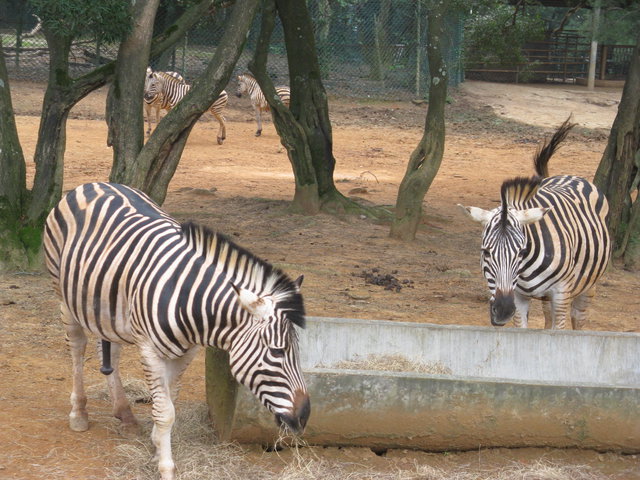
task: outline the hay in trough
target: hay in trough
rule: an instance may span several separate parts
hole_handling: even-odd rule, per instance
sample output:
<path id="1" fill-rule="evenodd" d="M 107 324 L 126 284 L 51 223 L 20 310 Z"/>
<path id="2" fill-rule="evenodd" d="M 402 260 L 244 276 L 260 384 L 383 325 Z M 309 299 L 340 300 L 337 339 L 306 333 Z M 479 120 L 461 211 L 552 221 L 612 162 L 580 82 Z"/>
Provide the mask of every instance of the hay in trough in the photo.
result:
<path id="1" fill-rule="evenodd" d="M 350 360 L 342 360 L 331 365 L 331 368 L 343 369 L 364 370 L 389 371 L 396 372 L 411 372 L 427 374 L 434 374 L 449 375 L 452 373 L 450 369 L 439 362 L 426 363 L 408 359 L 404 356 L 399 354 L 391 355 L 370 354 L 365 357 L 356 356 Z"/>

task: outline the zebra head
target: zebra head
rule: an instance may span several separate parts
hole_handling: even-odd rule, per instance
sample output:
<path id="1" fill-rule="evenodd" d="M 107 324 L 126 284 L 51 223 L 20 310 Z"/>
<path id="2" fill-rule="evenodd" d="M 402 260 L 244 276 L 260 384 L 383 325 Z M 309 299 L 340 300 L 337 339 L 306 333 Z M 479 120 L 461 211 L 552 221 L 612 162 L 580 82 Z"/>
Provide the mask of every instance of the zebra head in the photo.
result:
<path id="1" fill-rule="evenodd" d="M 250 290 L 232 284 L 240 304 L 251 316 L 248 328 L 235 340 L 229 351 L 231 370 L 235 378 L 250 389 L 267 409 L 274 414 L 278 425 L 287 427 L 296 433 L 303 432 L 310 413 L 310 402 L 299 361 L 298 338 L 294 324 L 304 328 L 304 308 L 300 288 L 303 276 L 293 282 L 282 273 L 277 271 L 272 274 L 271 285 L 264 294 L 259 295 Z"/>
<path id="2" fill-rule="evenodd" d="M 503 326 L 514 316 L 516 309 L 514 292 L 523 263 L 529 253 L 527 235 L 525 229 L 527 225 L 540 221 L 550 209 L 541 207 L 521 208 L 522 204 L 528 201 L 535 195 L 541 180 L 539 176 L 530 178 L 518 178 L 504 182 L 501 189 L 502 205 L 492 210 L 486 210 L 476 207 L 465 207 L 460 205 L 470 218 L 484 226 L 481 248 L 481 268 L 491 293 L 490 304 L 490 323 L 495 326 Z"/>
<path id="3" fill-rule="evenodd" d="M 244 94 L 249 94 L 249 80 L 253 80 L 255 84 L 255 79 L 247 74 L 242 74 L 236 77 L 238 83 L 236 92 L 236 96 L 240 98 Z"/>
<path id="4" fill-rule="evenodd" d="M 162 83 L 160 79 L 156 73 L 152 71 L 148 67 L 147 72 L 145 79 L 144 90 L 144 101 L 148 103 L 153 103 L 158 97 L 162 91 Z"/>

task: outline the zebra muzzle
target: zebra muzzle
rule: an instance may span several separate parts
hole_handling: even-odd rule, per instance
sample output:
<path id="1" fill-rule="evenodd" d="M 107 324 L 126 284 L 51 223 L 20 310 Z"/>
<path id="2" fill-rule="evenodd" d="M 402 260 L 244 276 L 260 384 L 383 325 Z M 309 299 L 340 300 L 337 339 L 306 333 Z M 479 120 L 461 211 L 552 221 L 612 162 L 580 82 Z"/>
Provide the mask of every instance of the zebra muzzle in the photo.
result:
<path id="1" fill-rule="evenodd" d="M 490 314 L 491 324 L 495 326 L 503 326 L 512 318 L 515 313 L 515 305 L 513 291 L 506 294 L 500 290 L 496 290 L 493 300 L 490 303 Z"/>
<path id="2" fill-rule="evenodd" d="M 308 394 L 297 390 L 294 401 L 293 410 L 291 414 L 287 414 L 279 413 L 275 415 L 278 426 L 287 426 L 294 434 L 301 434 L 305 429 L 310 413 L 310 400 Z"/>

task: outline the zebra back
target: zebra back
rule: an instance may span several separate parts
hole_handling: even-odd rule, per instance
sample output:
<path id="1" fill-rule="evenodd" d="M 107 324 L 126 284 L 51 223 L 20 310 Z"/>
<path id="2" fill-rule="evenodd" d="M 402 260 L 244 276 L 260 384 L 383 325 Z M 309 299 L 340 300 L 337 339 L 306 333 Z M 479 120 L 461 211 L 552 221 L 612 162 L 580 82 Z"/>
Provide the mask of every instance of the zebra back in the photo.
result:
<path id="1" fill-rule="evenodd" d="M 236 301 L 231 284 L 249 289 L 259 296 L 270 295 L 285 323 L 304 327 L 304 306 L 298 286 L 281 271 L 242 248 L 225 236 L 194 224 L 179 224 L 160 209 L 143 193 L 126 186 L 107 183 L 84 184 L 66 195 L 48 217 L 45 228 L 44 247 L 46 264 L 64 301 L 70 305 L 76 319 L 82 324 L 107 340 L 133 343 L 136 335 L 151 335 L 146 324 L 165 325 L 155 335 L 154 344 L 168 356 L 178 355 L 194 344 L 229 347 L 234 335 L 234 328 L 248 321 L 249 316 Z M 172 308 L 151 309 L 146 300 L 153 298 Z M 222 311 L 216 311 L 218 301 L 226 304 Z M 71 278 L 84 278 L 82 283 L 72 282 Z M 98 285 L 93 282 L 98 276 L 102 279 Z"/>
<path id="2" fill-rule="evenodd" d="M 253 107 L 261 111 L 268 112 L 270 109 L 269 105 L 255 77 L 248 73 L 245 73 L 237 76 L 238 86 L 236 94 L 239 98 L 244 94 L 248 94 L 250 98 Z M 276 86 L 275 89 L 277 94 L 282 102 L 289 108 L 290 103 L 290 88 L 287 86 Z"/>

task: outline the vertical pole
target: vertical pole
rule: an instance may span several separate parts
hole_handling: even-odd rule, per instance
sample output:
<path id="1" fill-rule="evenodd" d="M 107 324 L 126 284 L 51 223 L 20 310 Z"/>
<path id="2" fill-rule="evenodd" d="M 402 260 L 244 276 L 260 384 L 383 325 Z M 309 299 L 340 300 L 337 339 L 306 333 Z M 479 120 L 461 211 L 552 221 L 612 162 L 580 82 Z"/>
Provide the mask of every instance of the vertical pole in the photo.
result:
<path id="1" fill-rule="evenodd" d="M 418 0 L 416 4 L 416 70 L 416 98 L 420 98 L 421 82 L 421 0 Z"/>
<path id="2" fill-rule="evenodd" d="M 217 437 L 219 441 L 226 442 L 230 440 L 234 420 L 236 404 L 238 384 L 231 373 L 229 361 L 229 356 L 227 352 L 217 348 L 211 347 L 206 349 L 205 356 L 205 368 L 206 396 L 210 418 Z"/>
<path id="3" fill-rule="evenodd" d="M 592 35 L 590 55 L 588 78 L 588 90 L 593 92 L 595 85 L 595 75 L 597 56 L 597 50 L 598 44 L 597 40 L 598 36 L 598 29 L 601 6 L 600 8 L 600 0 L 597 0 L 596 4 L 593 10 L 592 25 Z"/>
<path id="4" fill-rule="evenodd" d="M 599 79 L 601 80 L 605 80 L 606 76 L 606 67 L 608 55 L 608 46 L 606 45 L 602 45 L 600 51 L 601 49 L 601 56 Z"/>

